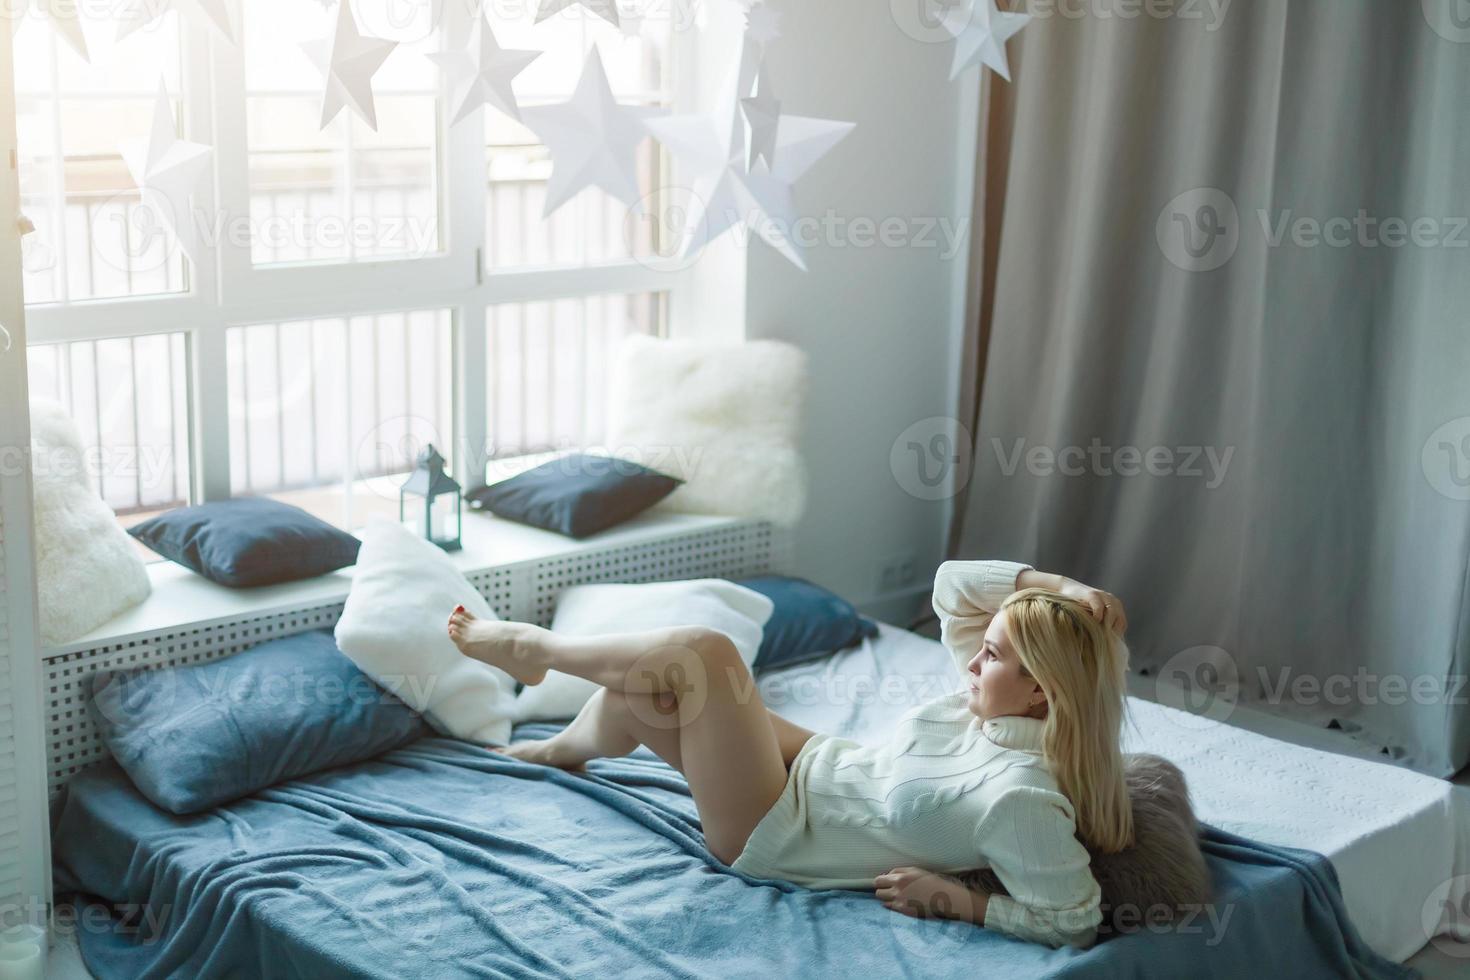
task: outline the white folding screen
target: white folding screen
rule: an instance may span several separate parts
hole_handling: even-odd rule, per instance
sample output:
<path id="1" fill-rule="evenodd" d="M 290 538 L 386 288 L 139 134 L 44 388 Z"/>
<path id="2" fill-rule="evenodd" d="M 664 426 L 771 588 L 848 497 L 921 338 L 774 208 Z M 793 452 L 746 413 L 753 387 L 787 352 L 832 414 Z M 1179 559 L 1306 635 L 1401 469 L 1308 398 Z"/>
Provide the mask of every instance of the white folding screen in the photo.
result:
<path id="1" fill-rule="evenodd" d="M 49 844 L 46 822 L 43 742 L 41 736 L 40 656 L 36 631 L 36 605 L 32 534 L 31 465 L 21 270 L 15 112 L 11 31 L 0 27 L 0 925 L 7 926 L 26 921 L 41 924 L 46 918 L 49 899 Z"/>

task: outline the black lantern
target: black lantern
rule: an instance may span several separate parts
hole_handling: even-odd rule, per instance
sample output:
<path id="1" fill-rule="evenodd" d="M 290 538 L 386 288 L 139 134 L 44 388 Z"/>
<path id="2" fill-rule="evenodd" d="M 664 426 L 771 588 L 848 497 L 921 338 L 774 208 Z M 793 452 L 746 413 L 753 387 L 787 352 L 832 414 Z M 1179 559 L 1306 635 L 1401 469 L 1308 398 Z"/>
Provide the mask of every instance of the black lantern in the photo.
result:
<path id="1" fill-rule="evenodd" d="M 418 534 L 446 551 L 456 551 L 462 547 L 461 486 L 444 470 L 445 460 L 431 444 L 417 458 L 414 470 L 400 492 L 400 521 Z"/>

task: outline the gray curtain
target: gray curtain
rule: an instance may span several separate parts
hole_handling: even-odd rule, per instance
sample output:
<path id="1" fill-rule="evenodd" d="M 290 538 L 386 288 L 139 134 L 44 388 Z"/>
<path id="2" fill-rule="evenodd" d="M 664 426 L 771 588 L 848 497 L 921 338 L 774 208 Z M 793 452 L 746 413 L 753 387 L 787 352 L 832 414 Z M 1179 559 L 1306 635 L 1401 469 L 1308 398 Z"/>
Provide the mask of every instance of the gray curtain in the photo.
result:
<path id="1" fill-rule="evenodd" d="M 1243 699 L 1355 731 L 1422 771 L 1446 775 L 1470 762 L 1470 598 L 1470 84 L 1470 2 L 1402 0 L 1235 0 L 1222 17 L 1181 17 L 1038 17 L 1011 44 L 1015 84 L 993 86 L 990 125 L 1003 127 L 1004 159 L 988 163 L 984 257 L 973 274 L 990 292 L 975 318 L 970 369 L 980 375 L 976 401 L 959 408 L 973 435 L 972 475 L 955 513 L 951 552 L 1026 560 L 1118 592 L 1128 604 L 1135 666 L 1190 683 L 1207 699 L 1239 689 Z M 1058 4 L 1052 9 L 1095 10 L 1108 4 Z"/>

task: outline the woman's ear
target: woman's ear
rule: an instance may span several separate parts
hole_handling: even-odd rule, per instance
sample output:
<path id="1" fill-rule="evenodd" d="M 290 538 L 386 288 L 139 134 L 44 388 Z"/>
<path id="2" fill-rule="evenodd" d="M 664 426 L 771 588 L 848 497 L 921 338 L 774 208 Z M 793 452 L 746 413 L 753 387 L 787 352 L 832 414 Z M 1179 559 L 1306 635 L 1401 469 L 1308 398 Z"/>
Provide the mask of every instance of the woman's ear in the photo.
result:
<path id="1" fill-rule="evenodd" d="M 1037 683 L 1030 694 L 1030 701 L 1027 714 L 1028 717 L 1045 718 L 1049 710 L 1049 703 L 1046 695 Z"/>

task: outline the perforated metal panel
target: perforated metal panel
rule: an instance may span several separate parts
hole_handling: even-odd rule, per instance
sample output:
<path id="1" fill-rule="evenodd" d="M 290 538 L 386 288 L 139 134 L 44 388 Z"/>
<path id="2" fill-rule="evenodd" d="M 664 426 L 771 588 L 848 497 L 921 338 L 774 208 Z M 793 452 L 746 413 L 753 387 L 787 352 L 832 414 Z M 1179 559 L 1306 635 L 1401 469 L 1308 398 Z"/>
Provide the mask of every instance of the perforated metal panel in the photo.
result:
<path id="1" fill-rule="evenodd" d="M 536 563 L 529 583 L 533 604 L 529 621 L 549 626 L 558 596 L 567 588 L 581 584 L 604 582 L 645 582 L 700 578 L 729 577 L 758 574 L 771 568 L 773 528 L 765 523 L 708 530 L 650 544 L 589 551 Z"/>
<path id="2" fill-rule="evenodd" d="M 45 662 L 46 723 L 48 783 L 53 794 L 71 775 L 107 755 L 87 709 L 89 680 L 96 671 L 195 664 L 221 659 L 268 640 L 336 625 L 344 604 L 338 603 L 202 627 L 188 627 L 48 658 Z"/>
<path id="3" fill-rule="evenodd" d="M 3 511 L 0 514 L 0 899 L 8 905 L 23 901 L 24 888 L 20 864 L 14 853 L 20 845 L 18 816 L 19 794 L 17 775 L 17 761 L 14 750 L 15 728 L 12 704 L 11 641 L 9 623 Z"/>
<path id="4" fill-rule="evenodd" d="M 592 582 L 641 582 L 710 577 L 736 577 L 758 574 L 784 566 L 786 535 L 764 523 L 742 522 L 613 547 L 592 546 L 569 555 L 484 568 L 466 576 L 501 617 L 549 625 L 557 596 L 570 586 Z M 340 601 L 202 626 L 186 626 L 45 659 L 47 767 L 49 787 L 54 794 L 74 774 L 107 755 L 86 706 L 91 676 L 100 670 L 197 664 L 221 659 L 268 640 L 336 625 L 344 604 Z"/>

